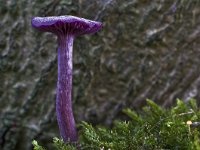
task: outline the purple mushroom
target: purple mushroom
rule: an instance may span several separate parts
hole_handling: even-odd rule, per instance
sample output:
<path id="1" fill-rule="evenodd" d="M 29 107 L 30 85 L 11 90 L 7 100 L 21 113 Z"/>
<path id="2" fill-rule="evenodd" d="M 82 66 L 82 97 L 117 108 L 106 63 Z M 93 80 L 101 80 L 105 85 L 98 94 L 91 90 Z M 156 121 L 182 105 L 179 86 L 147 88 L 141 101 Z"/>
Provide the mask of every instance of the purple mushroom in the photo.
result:
<path id="1" fill-rule="evenodd" d="M 58 71 L 57 90 L 56 107 L 57 119 L 61 136 L 65 142 L 74 142 L 78 141 L 78 136 L 72 109 L 72 74 L 73 64 L 72 60 L 73 56 L 73 42 L 75 37 L 80 35 L 94 33 L 102 28 L 102 23 L 81 18 L 72 16 L 53 16 L 51 17 L 34 17 L 32 20 L 32 25 L 33 27 L 45 32 L 51 32 L 57 35 L 58 39 Z"/>

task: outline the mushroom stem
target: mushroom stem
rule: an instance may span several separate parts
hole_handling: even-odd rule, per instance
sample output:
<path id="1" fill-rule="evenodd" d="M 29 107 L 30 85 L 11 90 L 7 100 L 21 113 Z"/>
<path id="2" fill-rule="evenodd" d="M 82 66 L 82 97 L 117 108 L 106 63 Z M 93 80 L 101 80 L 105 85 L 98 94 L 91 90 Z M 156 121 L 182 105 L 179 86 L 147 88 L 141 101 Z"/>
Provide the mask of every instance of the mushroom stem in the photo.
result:
<path id="1" fill-rule="evenodd" d="M 73 45 L 74 35 L 68 34 L 66 35 L 58 36 L 58 45 L 59 43 L 58 50 L 58 73 L 57 90 L 56 109 L 57 115 L 57 119 L 61 136 L 65 142 L 76 142 L 78 139 L 78 137 L 75 122 L 73 113 L 72 108 L 72 76 L 73 70 L 72 72 L 73 64 L 72 66 L 73 49 Z"/>

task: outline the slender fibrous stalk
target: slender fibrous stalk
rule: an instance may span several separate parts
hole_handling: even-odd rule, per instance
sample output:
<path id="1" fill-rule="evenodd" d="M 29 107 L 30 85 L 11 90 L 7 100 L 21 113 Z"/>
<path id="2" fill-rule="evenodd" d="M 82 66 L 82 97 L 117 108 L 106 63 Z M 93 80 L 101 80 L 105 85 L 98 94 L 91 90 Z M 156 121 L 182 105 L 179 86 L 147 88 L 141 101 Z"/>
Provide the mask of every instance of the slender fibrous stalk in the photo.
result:
<path id="1" fill-rule="evenodd" d="M 60 133 L 64 141 L 69 141 L 74 142 L 78 140 L 77 131 L 76 129 L 74 117 L 72 109 L 72 73 L 73 67 L 72 63 L 73 53 L 73 46 L 74 36 L 69 34 L 64 35 L 60 36 L 62 37 L 58 37 L 58 45 L 59 43 L 58 50 L 58 71 L 57 90 L 56 107 L 58 126 L 59 124 Z"/>

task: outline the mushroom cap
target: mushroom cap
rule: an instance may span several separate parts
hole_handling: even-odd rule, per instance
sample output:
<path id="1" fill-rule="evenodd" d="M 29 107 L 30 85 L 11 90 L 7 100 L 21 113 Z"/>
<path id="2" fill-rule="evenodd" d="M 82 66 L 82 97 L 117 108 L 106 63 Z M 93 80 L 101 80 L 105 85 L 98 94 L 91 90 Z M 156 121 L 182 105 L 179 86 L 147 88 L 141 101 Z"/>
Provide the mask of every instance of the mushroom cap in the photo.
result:
<path id="1" fill-rule="evenodd" d="M 49 17 L 36 17 L 32 18 L 32 25 L 33 27 L 45 32 L 50 32 L 54 33 L 59 36 L 59 35 L 63 35 L 70 34 L 77 36 L 78 35 L 89 34 L 94 33 L 96 32 L 102 28 L 102 23 L 100 22 L 93 21 L 86 19 L 73 16 L 51 16 Z"/>

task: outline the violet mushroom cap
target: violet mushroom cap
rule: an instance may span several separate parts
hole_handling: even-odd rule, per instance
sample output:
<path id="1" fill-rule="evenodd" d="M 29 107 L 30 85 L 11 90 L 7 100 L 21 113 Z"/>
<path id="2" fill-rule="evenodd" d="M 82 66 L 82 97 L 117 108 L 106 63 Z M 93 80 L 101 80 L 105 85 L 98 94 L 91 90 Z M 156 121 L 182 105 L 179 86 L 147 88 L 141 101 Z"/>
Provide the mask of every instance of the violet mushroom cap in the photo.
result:
<path id="1" fill-rule="evenodd" d="M 102 28 L 102 23 L 82 18 L 71 16 L 54 16 L 50 17 L 34 17 L 32 20 L 32 26 L 35 28 L 45 32 L 51 32 L 57 35 L 58 37 L 58 75 L 57 88 L 56 107 L 56 111 L 58 124 L 61 136 L 65 142 L 78 142 L 78 136 L 72 109 L 72 102 L 71 98 L 72 88 L 72 69 L 73 67 L 72 62 L 72 58 L 73 50 L 72 50 L 74 38 L 79 35 L 94 33 Z"/>
<path id="2" fill-rule="evenodd" d="M 73 16 L 51 16 L 49 17 L 34 17 L 32 20 L 32 25 L 33 27 L 45 32 L 51 32 L 59 36 L 60 35 L 64 34 L 69 33 L 73 34 L 75 36 L 94 33 L 98 31 L 102 28 L 102 23 L 86 19 Z"/>

